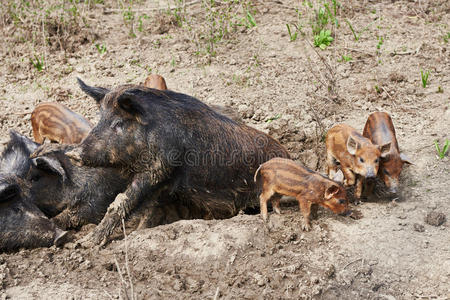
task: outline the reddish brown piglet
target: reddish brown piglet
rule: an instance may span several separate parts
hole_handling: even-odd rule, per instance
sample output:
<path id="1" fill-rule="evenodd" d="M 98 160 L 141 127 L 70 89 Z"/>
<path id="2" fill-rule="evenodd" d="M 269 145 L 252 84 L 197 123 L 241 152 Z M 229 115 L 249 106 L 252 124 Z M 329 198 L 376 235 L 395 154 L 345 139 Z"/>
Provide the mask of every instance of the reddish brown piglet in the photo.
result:
<path id="1" fill-rule="evenodd" d="M 364 137 L 353 128 L 345 124 L 338 124 L 333 127 L 327 132 L 326 141 L 327 155 L 328 175 L 331 179 L 337 170 L 338 162 L 345 177 L 344 184 L 348 186 L 354 185 L 356 181 L 355 197 L 359 199 L 361 197 L 364 180 L 367 178 L 372 178 L 376 177 L 378 170 L 380 157 L 384 157 L 390 152 L 391 143 L 389 142 L 380 146 L 372 143 L 369 139 Z"/>
<path id="2" fill-rule="evenodd" d="M 391 117 L 386 112 L 376 112 L 369 115 L 364 128 L 363 136 L 371 140 L 375 144 L 380 144 L 391 143 L 391 145 L 389 153 L 381 159 L 380 166 L 378 172 L 378 177 L 384 182 L 390 193 L 396 194 L 398 192 L 399 178 L 401 172 L 404 164 L 413 164 L 408 157 L 399 151 L 398 143 L 396 137 L 395 129 Z M 373 190 L 373 184 L 367 188 L 369 189 L 368 194 Z"/>
<path id="3" fill-rule="evenodd" d="M 271 200 L 275 212 L 280 214 L 280 199 L 283 195 L 295 197 L 298 202 L 303 218 L 302 230 L 309 231 L 311 227 L 310 222 L 311 209 L 314 215 L 318 205 L 328 208 L 335 213 L 342 214 L 349 214 L 347 195 L 345 189 L 341 184 L 304 167 L 289 159 L 281 158 L 273 158 L 260 166 L 256 172 L 254 179 L 260 192 L 260 204 L 261 214 L 264 220 L 267 220 L 268 215 L 267 210 L 267 202 Z M 343 175 L 340 171 L 335 174 L 335 180 L 343 181 Z"/>
<path id="4" fill-rule="evenodd" d="M 148 76 L 145 81 L 144 84 L 145 87 L 150 88 L 161 90 L 167 90 L 167 86 L 165 80 L 161 75 L 156 74 L 152 74 Z"/>
<path id="5" fill-rule="evenodd" d="M 31 118 L 34 139 L 38 143 L 42 144 L 46 138 L 53 142 L 56 142 L 62 144 L 78 144 L 87 136 L 93 126 L 85 118 L 69 109 L 63 105 L 58 103 L 52 103 L 48 102 L 44 103 L 38 104 L 32 113 Z"/>

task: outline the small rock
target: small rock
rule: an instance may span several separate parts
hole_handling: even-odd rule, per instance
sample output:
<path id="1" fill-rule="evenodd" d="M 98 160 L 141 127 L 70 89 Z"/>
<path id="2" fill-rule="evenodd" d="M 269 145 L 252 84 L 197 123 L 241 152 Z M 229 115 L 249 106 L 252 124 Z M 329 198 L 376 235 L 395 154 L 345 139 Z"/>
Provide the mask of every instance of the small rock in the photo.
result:
<path id="1" fill-rule="evenodd" d="M 424 232 L 425 230 L 425 229 L 424 225 L 418 223 L 414 223 L 413 225 L 413 229 L 418 232 Z"/>
<path id="2" fill-rule="evenodd" d="M 440 226 L 441 225 L 446 221 L 446 217 L 443 213 L 434 211 L 432 211 L 428 213 L 425 218 L 425 222 L 430 225 L 436 226 Z"/>
<path id="3" fill-rule="evenodd" d="M 325 272 L 325 275 L 329 278 L 330 278 L 334 277 L 335 273 L 336 270 L 334 265 L 330 265 Z"/>

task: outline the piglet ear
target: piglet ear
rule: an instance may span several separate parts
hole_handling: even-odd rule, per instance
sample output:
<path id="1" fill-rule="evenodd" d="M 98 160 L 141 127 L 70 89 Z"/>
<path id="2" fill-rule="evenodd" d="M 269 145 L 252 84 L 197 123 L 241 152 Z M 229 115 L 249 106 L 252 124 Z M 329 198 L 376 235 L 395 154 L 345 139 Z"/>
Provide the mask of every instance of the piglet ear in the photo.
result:
<path id="1" fill-rule="evenodd" d="M 2 182 L 1 184 L 0 182 L 0 203 L 9 201 L 20 194 L 20 188 L 17 183 Z"/>
<path id="2" fill-rule="evenodd" d="M 339 186 L 335 185 L 337 184 L 333 184 L 329 186 L 325 192 L 325 199 L 329 200 L 330 199 L 339 191 Z"/>
<path id="3" fill-rule="evenodd" d="M 347 142 L 346 147 L 347 145 L 347 150 L 351 155 L 355 155 L 357 150 L 359 146 L 358 142 L 351 136 L 349 136 L 347 140 Z"/>
<path id="4" fill-rule="evenodd" d="M 99 104 L 106 94 L 109 93 L 110 90 L 100 87 L 92 87 L 85 84 L 81 79 L 77 77 L 77 80 L 80 87 L 82 91 L 92 98 Z"/>
<path id="5" fill-rule="evenodd" d="M 60 161 L 54 158 L 45 156 L 41 156 L 36 158 L 32 160 L 34 165 L 39 169 L 49 172 L 51 172 L 61 177 L 61 178 L 64 183 L 67 179 L 67 176 L 65 171 Z"/>
<path id="6" fill-rule="evenodd" d="M 117 100 L 117 103 L 118 107 L 134 117 L 137 121 L 143 125 L 145 125 L 149 122 L 146 121 L 146 112 L 145 108 L 142 104 L 142 102 L 140 98 L 136 95 L 131 92 L 124 92 L 123 94 L 119 96 Z"/>
<path id="7" fill-rule="evenodd" d="M 405 163 L 410 164 L 414 164 L 410 159 L 409 157 L 402 153 L 400 153 L 400 158 L 404 164 Z"/>
<path id="8" fill-rule="evenodd" d="M 344 182 L 344 176 L 342 171 L 340 170 L 339 170 L 334 174 L 333 179 L 333 180 L 337 182 L 342 183 Z"/>
<path id="9" fill-rule="evenodd" d="M 378 146 L 379 149 L 381 153 L 381 158 L 385 158 L 389 155 L 391 148 L 391 142 L 389 142 L 380 146 Z"/>

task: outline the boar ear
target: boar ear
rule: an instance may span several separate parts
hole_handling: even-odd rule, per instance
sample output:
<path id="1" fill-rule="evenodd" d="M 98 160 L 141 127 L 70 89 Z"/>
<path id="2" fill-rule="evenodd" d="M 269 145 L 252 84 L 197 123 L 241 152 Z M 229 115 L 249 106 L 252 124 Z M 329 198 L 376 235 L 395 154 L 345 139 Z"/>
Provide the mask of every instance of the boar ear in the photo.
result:
<path id="1" fill-rule="evenodd" d="M 37 168 L 42 170 L 49 171 L 56 174 L 61 177 L 64 183 L 67 179 L 66 173 L 60 162 L 57 159 L 49 157 L 43 156 L 42 157 L 38 157 L 34 159 L 33 158 L 33 163 Z"/>
<path id="2" fill-rule="evenodd" d="M 13 183 L 13 184 L 5 182 L 6 183 L 0 183 L 0 203 L 2 202 L 6 202 L 12 199 L 18 195 L 20 194 L 20 188 L 17 183 Z"/>
<path id="3" fill-rule="evenodd" d="M 347 140 L 347 150 L 351 155 L 355 155 L 357 150 L 359 146 L 358 142 L 351 136 L 349 136 Z"/>
<path id="4" fill-rule="evenodd" d="M 334 174 L 333 179 L 333 180 L 337 182 L 342 183 L 344 182 L 344 176 L 342 171 L 340 170 L 339 170 Z"/>
<path id="5" fill-rule="evenodd" d="M 325 192 L 325 199 L 329 200 L 330 199 L 339 191 L 339 186 L 333 184 L 329 186 Z"/>
<path id="6" fill-rule="evenodd" d="M 414 163 L 410 160 L 410 158 L 409 157 L 402 153 L 400 153 L 400 159 L 401 159 L 403 163 L 412 164 Z"/>
<path id="7" fill-rule="evenodd" d="M 381 153 L 381 157 L 384 158 L 388 156 L 390 152 L 391 146 L 391 142 L 385 144 L 384 145 L 380 146 L 379 147 Z"/>
<path id="8" fill-rule="evenodd" d="M 10 130 L 10 140 L 15 142 L 23 144 L 29 153 L 33 153 L 40 145 L 41 144 L 36 143 L 27 137 L 22 135 L 18 133 L 14 130 Z"/>
<path id="9" fill-rule="evenodd" d="M 130 92 L 126 92 L 119 96 L 120 97 L 116 100 L 118 105 L 121 109 L 135 117 L 138 122 L 144 125 L 148 124 L 147 123 L 145 119 L 146 114 L 146 110 L 145 109 L 142 105 L 140 99 L 135 95 Z"/>
<path id="10" fill-rule="evenodd" d="M 100 87 L 92 87 L 85 84 L 81 79 L 77 77 L 77 80 L 80 87 L 82 91 L 91 97 L 98 103 L 100 102 L 109 91 L 108 89 Z"/>

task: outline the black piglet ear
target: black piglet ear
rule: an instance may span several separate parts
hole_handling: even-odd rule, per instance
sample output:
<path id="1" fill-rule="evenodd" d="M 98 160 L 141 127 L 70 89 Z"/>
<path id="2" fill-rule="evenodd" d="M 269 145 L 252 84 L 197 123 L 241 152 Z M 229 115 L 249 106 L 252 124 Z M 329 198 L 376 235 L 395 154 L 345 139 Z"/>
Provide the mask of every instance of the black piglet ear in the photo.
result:
<path id="1" fill-rule="evenodd" d="M 39 169 L 51 172 L 58 175 L 62 180 L 64 182 L 65 182 L 67 178 L 66 173 L 63 167 L 60 162 L 56 159 L 44 156 L 42 157 L 38 157 L 34 159 L 33 160 L 33 164 Z"/>
<path id="2" fill-rule="evenodd" d="M 20 194 L 20 190 L 19 186 L 15 183 L 11 184 L 12 183 L 0 183 L 0 203 L 2 202 L 6 202 L 12 199 L 18 195 Z"/>
<path id="3" fill-rule="evenodd" d="M 129 92 L 125 92 L 117 99 L 117 103 L 120 108 L 126 112 L 134 117 L 140 123 L 144 125 L 148 124 L 147 123 L 145 116 L 146 118 L 146 111 L 139 98 L 135 95 Z"/>
<path id="4" fill-rule="evenodd" d="M 100 87 L 94 87 L 86 85 L 81 79 L 77 77 L 77 80 L 80 87 L 82 91 L 91 97 L 98 103 L 99 103 L 110 90 Z"/>

